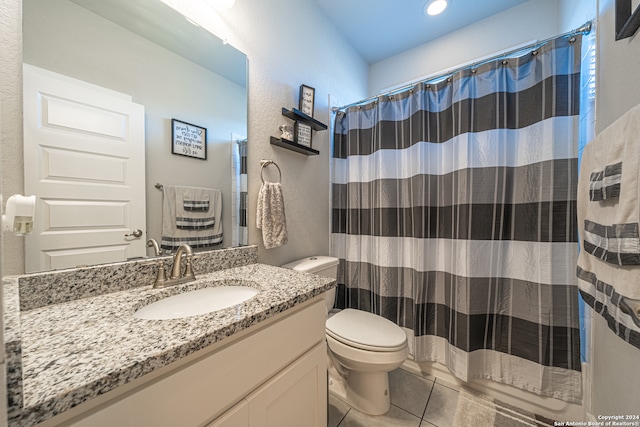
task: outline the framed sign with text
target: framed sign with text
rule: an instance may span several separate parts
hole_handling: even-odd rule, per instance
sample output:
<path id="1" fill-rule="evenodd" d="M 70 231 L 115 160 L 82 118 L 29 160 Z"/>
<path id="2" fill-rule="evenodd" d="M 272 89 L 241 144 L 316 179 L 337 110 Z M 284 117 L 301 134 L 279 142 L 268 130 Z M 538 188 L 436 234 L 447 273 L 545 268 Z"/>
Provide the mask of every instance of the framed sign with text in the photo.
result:
<path id="1" fill-rule="evenodd" d="M 311 148 L 312 136 L 312 128 L 311 126 L 301 122 L 295 122 L 295 135 L 296 143 L 307 147 Z"/>
<path id="2" fill-rule="evenodd" d="M 299 105 L 299 110 L 308 116 L 313 117 L 314 107 L 315 89 L 309 86 L 303 85 L 300 86 Z"/>
<path id="3" fill-rule="evenodd" d="M 207 158 L 207 148 L 206 144 L 207 138 L 207 129 L 196 125 L 181 121 L 176 119 L 172 119 L 172 154 L 181 155 L 206 160 Z"/>

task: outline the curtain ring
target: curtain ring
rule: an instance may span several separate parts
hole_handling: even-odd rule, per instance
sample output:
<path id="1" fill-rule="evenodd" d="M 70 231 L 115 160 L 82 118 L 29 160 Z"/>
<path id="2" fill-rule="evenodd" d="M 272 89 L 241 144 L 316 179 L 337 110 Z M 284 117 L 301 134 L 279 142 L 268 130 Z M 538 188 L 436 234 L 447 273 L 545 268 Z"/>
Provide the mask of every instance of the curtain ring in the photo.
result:
<path id="1" fill-rule="evenodd" d="M 279 178 L 278 182 L 281 182 L 282 178 L 282 176 L 281 171 L 279 167 L 274 161 L 270 160 L 262 160 L 261 163 L 262 164 L 260 173 L 262 182 L 264 184 L 265 182 L 263 174 L 264 168 L 269 165 L 272 164 L 276 167 L 279 173 Z"/>
<path id="2" fill-rule="evenodd" d="M 533 56 L 537 56 L 539 52 L 537 51 L 539 50 L 533 50 L 532 53 Z"/>
<path id="3" fill-rule="evenodd" d="M 473 74 L 476 74 L 477 73 L 477 69 L 475 68 L 471 70 L 472 75 Z"/>
<path id="4" fill-rule="evenodd" d="M 502 61 L 502 65 L 507 65 L 508 63 L 508 62 L 506 59 Z"/>
<path id="5" fill-rule="evenodd" d="M 576 40 L 576 39 L 575 37 L 571 37 L 569 40 L 569 43 L 573 44 Z"/>

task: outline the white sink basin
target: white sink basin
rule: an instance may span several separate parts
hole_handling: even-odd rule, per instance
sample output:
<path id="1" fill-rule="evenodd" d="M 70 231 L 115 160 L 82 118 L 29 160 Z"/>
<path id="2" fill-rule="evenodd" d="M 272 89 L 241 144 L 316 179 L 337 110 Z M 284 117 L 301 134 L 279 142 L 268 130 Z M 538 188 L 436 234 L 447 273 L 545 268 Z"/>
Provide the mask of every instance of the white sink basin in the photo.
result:
<path id="1" fill-rule="evenodd" d="M 145 306 L 137 310 L 133 315 L 136 318 L 150 320 L 165 320 L 189 317 L 208 313 L 234 306 L 250 299 L 256 295 L 259 291 L 255 288 L 247 286 L 219 286 L 215 287 L 205 288 L 190 291 L 165 298 Z"/>

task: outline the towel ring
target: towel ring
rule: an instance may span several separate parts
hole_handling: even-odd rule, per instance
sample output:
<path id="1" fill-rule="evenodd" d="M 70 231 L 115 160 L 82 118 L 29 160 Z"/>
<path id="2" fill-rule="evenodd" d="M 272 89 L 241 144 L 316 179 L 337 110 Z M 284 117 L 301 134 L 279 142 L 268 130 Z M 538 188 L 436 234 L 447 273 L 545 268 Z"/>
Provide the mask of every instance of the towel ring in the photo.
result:
<path id="1" fill-rule="evenodd" d="M 279 175 L 279 183 L 282 179 L 282 175 L 281 170 L 277 164 L 274 161 L 270 160 L 262 160 L 261 163 L 262 164 L 261 169 L 261 177 L 262 183 L 265 183 L 263 172 L 264 168 L 269 165 L 272 164 L 277 168 Z"/>

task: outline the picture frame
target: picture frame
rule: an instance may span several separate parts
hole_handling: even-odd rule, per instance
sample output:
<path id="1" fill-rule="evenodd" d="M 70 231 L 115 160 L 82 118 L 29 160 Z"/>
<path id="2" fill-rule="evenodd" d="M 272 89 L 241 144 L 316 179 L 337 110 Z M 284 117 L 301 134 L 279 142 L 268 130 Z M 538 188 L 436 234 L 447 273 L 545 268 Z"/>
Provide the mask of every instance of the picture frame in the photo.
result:
<path id="1" fill-rule="evenodd" d="M 295 136 L 295 142 L 300 145 L 311 148 L 312 142 L 312 127 L 305 123 L 299 122 L 295 122 L 295 128 L 294 132 Z"/>
<path id="2" fill-rule="evenodd" d="M 299 110 L 308 116 L 313 117 L 314 112 L 315 90 L 314 88 L 303 84 L 300 86 L 299 99 Z"/>
<path id="3" fill-rule="evenodd" d="M 615 27 L 616 35 L 615 40 L 617 41 L 631 37 L 637 32 L 640 27 L 640 5 L 635 8 L 635 11 L 632 12 L 632 0 L 615 0 Z"/>
<path id="4" fill-rule="evenodd" d="M 176 119 L 172 119 L 172 154 L 185 156 L 205 160 L 207 159 L 207 129 L 203 127 Z"/>
<path id="5" fill-rule="evenodd" d="M 634 35 L 640 26 L 640 4 L 632 14 L 631 10 L 632 6 L 631 0 L 616 0 L 616 41 L 625 39 Z"/>

